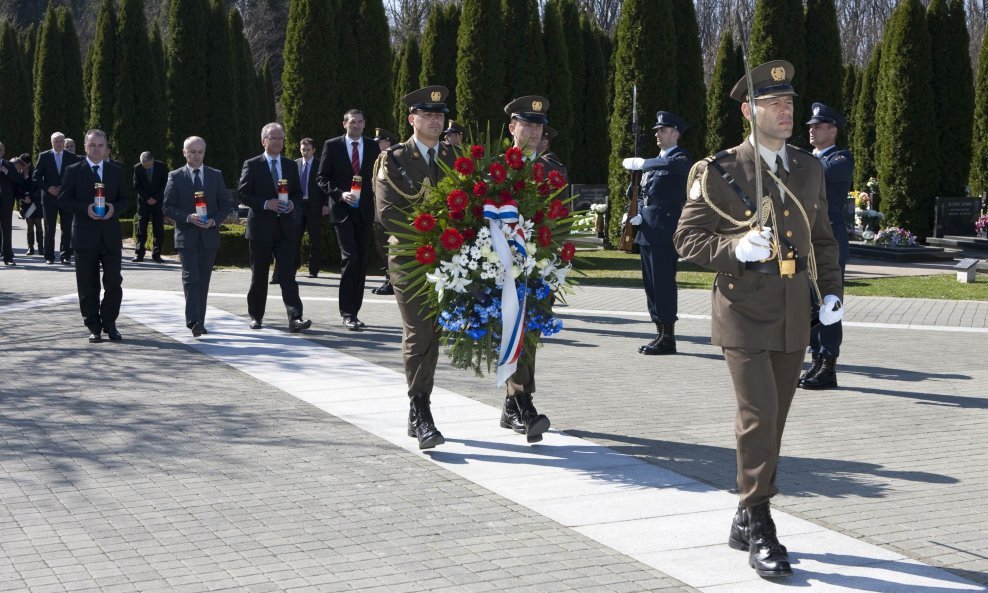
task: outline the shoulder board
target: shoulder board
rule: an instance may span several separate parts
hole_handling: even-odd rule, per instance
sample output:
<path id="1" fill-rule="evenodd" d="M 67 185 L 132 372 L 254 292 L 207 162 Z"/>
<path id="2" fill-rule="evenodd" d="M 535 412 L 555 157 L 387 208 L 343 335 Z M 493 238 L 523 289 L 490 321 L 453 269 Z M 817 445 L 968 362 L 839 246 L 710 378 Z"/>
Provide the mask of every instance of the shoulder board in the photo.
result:
<path id="1" fill-rule="evenodd" d="M 736 148 L 730 148 L 709 156 L 704 159 L 700 163 L 704 161 L 709 162 L 717 161 L 729 156 L 734 156 L 736 153 Z"/>
<path id="2" fill-rule="evenodd" d="M 814 158 L 816 158 L 812 153 L 812 152 L 791 144 L 787 144 L 787 149 L 790 149 L 795 150 L 806 155 L 808 155 Z"/>

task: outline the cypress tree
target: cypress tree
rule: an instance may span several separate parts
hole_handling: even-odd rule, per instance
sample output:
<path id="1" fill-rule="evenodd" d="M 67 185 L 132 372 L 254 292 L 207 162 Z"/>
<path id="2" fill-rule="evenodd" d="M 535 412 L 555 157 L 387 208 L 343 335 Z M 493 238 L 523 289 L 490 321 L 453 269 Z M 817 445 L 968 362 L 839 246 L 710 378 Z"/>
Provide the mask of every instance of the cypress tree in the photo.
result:
<path id="1" fill-rule="evenodd" d="M 237 122 L 236 171 L 240 171 L 240 164 L 254 154 L 255 130 L 260 130 L 261 125 L 258 115 L 258 98 L 255 91 L 257 75 L 253 63 L 250 47 L 244 35 L 243 21 L 237 8 L 230 10 L 229 24 L 235 69 L 235 99 L 237 106 Z"/>
<path id="2" fill-rule="evenodd" d="M 130 164 L 137 162 L 142 151 L 149 150 L 158 158 L 162 157 L 150 143 L 161 130 L 155 120 L 159 120 L 163 114 L 159 97 L 153 92 L 148 93 L 148 84 L 156 84 L 148 79 L 156 74 L 144 13 L 144 0 L 122 0 L 118 28 L 116 34 L 118 51 L 117 72 L 115 83 L 114 124 L 111 138 L 118 160 Z M 131 176 L 125 175 L 126 184 L 131 184 Z"/>
<path id="3" fill-rule="evenodd" d="M 50 148 L 50 135 L 56 131 L 68 133 L 72 130 L 68 126 L 65 105 L 65 89 L 63 84 L 64 72 L 64 54 L 61 50 L 61 40 L 59 32 L 56 12 L 53 5 L 49 4 L 39 32 L 36 47 L 33 108 L 34 116 L 34 128 L 33 133 L 34 155 Z"/>
<path id="4" fill-rule="evenodd" d="M 577 180 L 583 183 L 606 184 L 608 177 L 608 159 L 610 151 L 607 122 L 609 111 L 608 99 L 609 93 L 606 74 L 608 70 L 600 40 L 599 28 L 584 14 L 580 19 L 585 61 L 584 70 L 582 78 L 584 82 L 584 98 L 582 106 L 582 121 L 573 127 L 582 129 L 582 145 L 574 147 L 574 152 L 579 151 L 583 153 L 582 164 L 583 172 L 574 172 Z M 581 104 L 574 103 L 578 110 Z"/>
<path id="5" fill-rule="evenodd" d="M 569 59 L 562 19 L 562 0 L 548 0 L 544 12 L 543 35 L 545 42 L 546 72 L 546 95 L 550 102 L 549 121 L 561 133 L 552 142 L 552 150 L 564 164 L 570 162 L 572 150 L 572 132 L 574 120 L 574 107 L 572 93 L 572 75 L 569 65 Z M 514 68 L 528 68 L 527 64 L 517 63 Z"/>
<path id="6" fill-rule="evenodd" d="M 19 36 L 20 42 L 23 52 L 22 57 L 26 72 L 33 84 L 34 77 L 34 63 L 38 37 L 40 33 L 40 28 L 35 26 L 33 23 L 23 30 Z"/>
<path id="7" fill-rule="evenodd" d="M 410 35 L 400 53 L 396 80 L 394 112 L 395 131 L 401 139 L 411 136 L 412 130 L 407 120 L 408 108 L 401 102 L 401 97 L 418 88 L 421 70 L 421 54 L 416 35 Z"/>
<path id="8" fill-rule="evenodd" d="M 358 41 L 353 23 L 359 18 L 360 0 L 339 0 L 339 6 L 334 13 L 337 17 L 336 23 L 339 42 L 339 48 L 337 56 L 337 78 L 336 107 L 329 115 L 334 131 L 332 135 L 336 136 L 343 132 L 341 124 L 344 112 L 352 108 L 361 108 L 360 103 L 364 97 L 346 91 L 358 78 L 365 76 L 363 66 L 359 61 L 359 54 L 354 50 L 362 41 Z"/>
<path id="9" fill-rule="evenodd" d="M 335 123 L 338 115 L 335 111 L 325 112 L 327 98 L 338 94 L 331 77 L 322 75 L 333 70 L 337 49 L 333 39 L 325 39 L 326 44 L 310 42 L 335 26 L 331 12 L 332 4 L 325 0 L 296 0 L 290 4 L 284 52 L 285 60 L 281 81 L 281 100 L 287 137 L 286 152 L 294 155 L 297 151 L 297 143 L 301 138 L 309 136 L 320 141 L 330 137 L 338 129 Z"/>
<path id="10" fill-rule="evenodd" d="M 504 95 L 503 85 L 505 68 L 502 44 L 504 37 L 499 0 L 463 0 L 461 19 L 457 40 L 456 120 L 475 125 L 482 131 L 489 127 L 494 135 L 504 126 L 503 104 L 499 101 Z"/>
<path id="11" fill-rule="evenodd" d="M 659 109 L 675 103 L 677 96 L 676 82 L 667 75 L 667 64 L 675 63 L 675 34 L 669 24 L 673 22 L 670 0 L 625 0 L 617 26 L 613 70 L 614 90 L 613 107 L 609 124 L 611 147 L 609 163 L 610 213 L 610 237 L 615 245 L 619 240 L 621 215 L 626 205 L 625 191 L 629 178 L 621 163 L 623 159 L 635 153 L 635 140 L 631 132 L 632 114 L 632 87 L 637 84 L 638 92 L 637 113 L 639 124 L 639 140 L 647 140 L 650 120 Z M 639 147 L 645 154 L 655 145 L 640 141 Z M 664 60 L 656 59 L 661 54 Z"/>
<path id="12" fill-rule="evenodd" d="M 212 144 L 212 139 L 206 136 L 210 108 L 206 102 L 208 80 L 211 75 L 201 46 L 208 38 L 209 7 L 204 0 L 172 0 L 169 15 L 169 23 L 166 59 L 168 77 L 168 161 L 174 169 L 185 163 L 181 153 L 184 138 L 194 135 L 204 136 L 208 146 Z"/>
<path id="13" fill-rule="evenodd" d="M 707 125 L 705 142 L 706 154 L 714 154 L 729 147 L 739 145 L 743 138 L 742 117 L 738 103 L 729 97 L 729 93 L 743 73 L 738 71 L 740 61 L 736 45 L 730 30 L 725 28 L 721 38 L 707 96 Z M 701 158 L 699 153 L 694 153 L 695 158 Z"/>
<path id="14" fill-rule="evenodd" d="M 585 145 L 586 141 L 585 113 L 587 98 L 586 55 L 584 47 L 584 39 L 579 10 L 574 0 L 559 0 L 560 15 L 571 73 L 571 86 L 570 93 L 573 118 L 571 127 L 561 132 L 567 136 L 571 149 L 567 163 L 570 181 L 576 183 L 585 183 L 587 172 Z M 606 137 L 606 129 L 602 128 L 601 138 Z M 606 112 L 599 115 L 604 118 L 601 123 L 606 122 Z"/>
<path id="15" fill-rule="evenodd" d="M 879 74 L 882 58 L 882 45 L 876 45 L 862 76 L 861 83 L 854 111 L 856 118 L 852 149 L 855 161 L 854 186 L 863 189 L 869 178 L 876 176 L 875 159 L 876 122 L 874 117 L 877 101 Z"/>
<path id="16" fill-rule="evenodd" d="M 854 133 L 854 128 L 856 117 L 854 109 L 855 109 L 860 83 L 860 73 L 857 67 L 853 63 L 849 63 L 844 66 L 844 74 L 842 86 L 842 103 L 844 106 L 844 114 L 847 121 L 846 128 L 839 133 L 837 141 L 837 145 L 850 146 Z"/>
<path id="17" fill-rule="evenodd" d="M 147 140 L 149 148 L 156 158 L 168 162 L 168 157 L 166 148 L 168 129 L 168 78 L 163 41 L 156 26 L 150 26 L 149 44 L 151 57 L 151 64 L 152 80 L 150 85 L 151 89 L 151 96 L 145 98 L 149 113 L 156 114 L 148 117 L 150 127 L 153 131 Z"/>
<path id="18" fill-rule="evenodd" d="M 929 4 L 927 21 L 931 40 L 936 39 L 937 43 L 932 44 L 932 70 L 943 83 L 932 85 L 939 145 L 933 149 L 939 152 L 942 165 L 937 195 L 947 197 L 965 196 L 970 172 L 974 103 L 973 75 L 969 55 L 970 39 L 966 23 L 966 14 L 962 0 L 934 0 Z"/>
<path id="19" fill-rule="evenodd" d="M 232 65 L 233 61 L 232 50 L 228 26 L 228 16 L 225 2 L 221 0 L 211 0 L 208 10 L 208 37 L 206 43 L 207 50 L 205 55 L 207 67 L 210 74 L 206 82 L 207 110 L 208 117 L 202 134 L 210 147 L 210 162 L 222 171 L 228 186 L 235 185 L 239 177 L 239 164 L 236 160 L 236 124 L 231 107 L 236 100 L 233 94 L 234 82 Z"/>
<path id="20" fill-rule="evenodd" d="M 539 20 L 539 10 L 536 0 L 502 0 L 503 27 L 506 35 L 510 36 L 513 41 L 512 51 L 517 51 L 519 55 L 524 56 L 522 68 L 518 63 L 507 65 L 504 74 L 504 94 L 498 98 L 502 106 L 520 96 L 546 93 L 546 52 L 543 47 L 541 26 Z M 554 98 L 550 97 L 550 103 L 554 112 Z M 550 5 L 546 4 L 546 13 Z"/>
<path id="21" fill-rule="evenodd" d="M 360 41 L 356 45 L 361 72 L 355 80 L 357 87 L 354 91 L 354 96 L 360 99 L 361 104 L 354 107 L 362 110 L 371 131 L 374 126 L 395 129 L 391 111 L 394 98 L 394 92 L 390 67 L 391 57 L 390 32 L 382 0 L 360 0 L 357 37 Z M 342 122 L 342 112 L 337 119 Z"/>
<path id="22" fill-rule="evenodd" d="M 423 33 L 421 49 L 422 55 L 422 67 L 419 81 L 419 88 L 436 84 L 445 86 L 451 90 L 446 100 L 450 112 L 456 112 L 456 104 L 457 34 L 460 22 L 460 10 L 458 5 L 451 3 L 449 4 L 434 4 Z M 399 122 L 407 118 L 401 117 Z"/>
<path id="23" fill-rule="evenodd" d="M 277 121 L 277 108 L 272 71 L 270 64 L 270 58 L 265 58 L 258 81 L 258 87 L 261 92 L 262 100 L 259 111 L 262 116 L 262 127 L 268 123 Z M 260 126 L 255 135 L 259 143 L 260 135 Z"/>
<path id="24" fill-rule="evenodd" d="M 779 59 L 786 60 L 793 64 L 795 72 L 792 84 L 799 97 L 805 97 L 807 80 L 806 57 L 806 45 L 804 28 L 798 25 L 804 23 L 804 13 L 802 0 L 761 0 L 755 4 L 755 13 L 752 25 L 749 51 L 751 66 L 754 67 L 767 61 Z M 804 145 L 806 136 L 804 128 L 800 125 L 793 125 L 793 136 L 787 141 L 796 145 Z M 796 98 L 794 104 L 793 122 L 802 122 L 806 120 L 799 98 Z"/>
<path id="25" fill-rule="evenodd" d="M 881 207 L 887 225 L 907 228 L 922 239 L 931 231 L 935 197 L 939 182 L 939 155 L 930 148 L 930 140 L 936 138 L 936 124 L 931 115 L 934 111 L 931 45 L 924 7 L 919 0 L 903 0 L 892 13 L 886 30 L 880 72 L 876 116 L 876 165 L 881 192 Z"/>
<path id="26" fill-rule="evenodd" d="M 17 92 L 0 92 L 0 129 L 9 159 L 22 152 L 30 152 L 32 148 L 32 134 L 30 114 L 31 106 L 28 82 L 25 71 L 26 67 L 18 41 L 18 36 L 9 22 L 5 18 L 0 27 L 0 79 Z"/>
<path id="27" fill-rule="evenodd" d="M 91 94 L 93 63 L 95 56 L 96 44 L 91 43 L 83 61 L 83 67 L 82 71 L 83 81 L 84 105 L 84 118 L 88 125 L 90 118 Z"/>
<path id="28" fill-rule="evenodd" d="M 96 34 L 90 47 L 88 64 L 89 78 L 87 87 L 88 93 L 88 128 L 99 128 L 106 132 L 113 146 L 117 149 L 116 142 L 112 142 L 114 123 L 114 109 L 118 58 L 117 37 L 120 31 L 117 20 L 117 7 L 114 0 L 102 0 L 98 14 Z"/>
<path id="29" fill-rule="evenodd" d="M 808 0 L 806 9 L 805 26 L 806 68 L 804 73 L 797 75 L 802 82 L 804 113 L 809 114 L 812 102 L 821 102 L 847 115 L 842 90 L 844 76 L 839 32 L 834 0 Z M 801 124 L 808 118 L 796 121 L 798 127 L 802 128 Z"/>
<path id="30" fill-rule="evenodd" d="M 976 196 L 988 197 L 988 28 L 985 29 L 978 61 L 978 69 L 976 85 L 976 96 L 973 129 L 973 150 L 970 179 L 971 195 Z"/>
<path id="31" fill-rule="evenodd" d="M 675 23 L 676 45 L 677 99 L 673 111 L 688 122 L 690 127 L 686 134 L 682 136 L 679 143 L 696 159 L 705 151 L 706 137 L 706 92 L 704 80 L 703 58 L 695 9 L 692 0 L 672 0 L 673 19 Z"/>
<path id="32" fill-rule="evenodd" d="M 85 130 L 84 105 L 85 106 L 82 79 L 82 62 L 80 46 L 71 10 L 68 6 L 61 6 L 56 10 L 59 33 L 59 46 L 63 52 L 63 77 L 62 82 L 65 94 L 65 101 L 66 135 L 70 137 L 74 135 L 80 140 Z"/>

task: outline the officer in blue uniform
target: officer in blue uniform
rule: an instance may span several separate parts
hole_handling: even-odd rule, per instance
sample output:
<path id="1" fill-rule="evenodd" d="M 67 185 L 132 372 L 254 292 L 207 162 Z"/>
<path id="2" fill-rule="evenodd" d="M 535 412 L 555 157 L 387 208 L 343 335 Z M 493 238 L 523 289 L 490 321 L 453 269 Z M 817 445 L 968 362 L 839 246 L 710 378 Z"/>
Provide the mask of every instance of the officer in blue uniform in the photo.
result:
<path id="1" fill-rule="evenodd" d="M 829 220 L 839 247 L 839 264 L 843 278 L 849 252 L 848 235 L 844 217 L 844 210 L 853 179 L 854 162 L 851 151 L 837 147 L 835 143 L 839 128 L 846 126 L 846 120 L 839 112 L 818 101 L 812 105 L 812 117 L 808 122 L 810 142 L 814 147 L 813 154 L 819 159 L 824 167 Z M 812 358 L 812 365 L 800 379 L 800 387 L 812 390 L 832 389 L 837 387 L 836 364 L 842 339 L 842 325 L 839 321 L 831 325 L 818 324 L 811 330 L 809 350 Z"/>
<path id="2" fill-rule="evenodd" d="M 639 347 L 639 352 L 646 355 L 676 354 L 674 326 L 677 319 L 678 305 L 676 270 L 679 256 L 673 244 L 673 238 L 686 197 L 686 182 L 693 160 L 688 152 L 678 146 L 679 137 L 689 128 L 687 122 L 670 112 L 659 110 L 654 128 L 657 144 L 661 150 L 658 157 L 650 159 L 624 159 L 625 168 L 631 170 L 642 169 L 638 205 L 638 214 L 629 221 L 637 230 L 635 242 L 639 246 L 642 273 L 649 314 L 657 329 L 657 335 L 652 341 Z"/>

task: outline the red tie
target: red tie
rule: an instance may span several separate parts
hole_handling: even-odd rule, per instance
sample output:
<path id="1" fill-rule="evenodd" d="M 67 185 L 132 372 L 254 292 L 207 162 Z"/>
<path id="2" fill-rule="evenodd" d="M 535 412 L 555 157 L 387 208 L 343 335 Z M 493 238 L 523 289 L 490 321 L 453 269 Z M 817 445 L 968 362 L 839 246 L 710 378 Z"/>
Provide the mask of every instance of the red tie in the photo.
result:
<path id="1" fill-rule="evenodd" d="M 358 151 L 358 142 L 351 142 L 353 148 L 352 149 L 351 163 L 354 175 L 359 175 L 360 171 L 360 163 Z"/>

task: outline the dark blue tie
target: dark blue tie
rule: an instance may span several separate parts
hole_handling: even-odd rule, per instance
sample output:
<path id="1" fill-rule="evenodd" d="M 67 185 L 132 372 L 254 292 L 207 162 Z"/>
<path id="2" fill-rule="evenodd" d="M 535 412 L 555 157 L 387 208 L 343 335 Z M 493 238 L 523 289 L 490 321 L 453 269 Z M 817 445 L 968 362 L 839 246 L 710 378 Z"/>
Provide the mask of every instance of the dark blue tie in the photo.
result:
<path id="1" fill-rule="evenodd" d="M 91 168 L 93 169 L 93 173 L 95 174 L 97 178 L 101 180 L 99 173 L 99 169 L 100 167 L 99 165 L 95 165 Z"/>
<path id="2" fill-rule="evenodd" d="M 309 163 L 304 161 L 303 162 L 303 166 L 301 174 L 301 183 L 303 191 L 304 197 L 308 197 L 307 191 L 308 189 L 309 167 Z"/>
<path id="3" fill-rule="evenodd" d="M 271 159 L 270 164 L 271 172 L 275 187 L 278 188 L 279 175 L 277 165 L 275 159 Z"/>
<path id="4" fill-rule="evenodd" d="M 194 191 L 198 192 L 203 190 L 203 185 L 202 180 L 200 176 L 200 172 L 197 168 L 194 171 Z"/>

